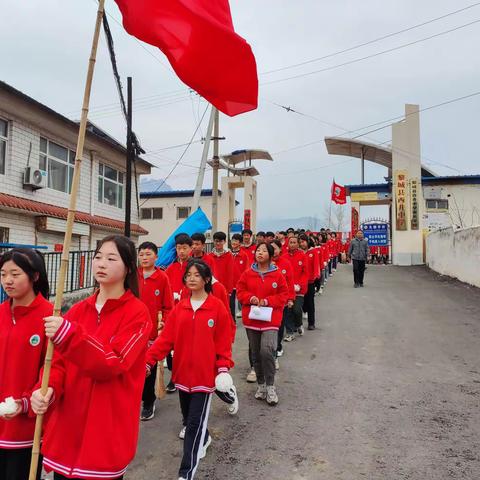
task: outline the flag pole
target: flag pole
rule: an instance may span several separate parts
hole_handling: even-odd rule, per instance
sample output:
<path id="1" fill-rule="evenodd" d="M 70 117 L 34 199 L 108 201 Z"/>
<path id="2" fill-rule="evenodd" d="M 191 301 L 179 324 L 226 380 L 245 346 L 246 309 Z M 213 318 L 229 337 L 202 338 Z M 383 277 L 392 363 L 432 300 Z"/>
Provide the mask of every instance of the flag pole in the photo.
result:
<path id="1" fill-rule="evenodd" d="M 332 183 L 331 190 L 330 201 L 329 212 L 328 227 L 330 230 L 331 224 L 331 218 L 332 204 L 333 190 L 335 181 L 334 178 Z"/>
<path id="2" fill-rule="evenodd" d="M 195 189 L 193 198 L 192 211 L 193 214 L 198 208 L 200 203 L 201 192 L 203 183 L 207 160 L 210 145 L 212 136 L 213 127 L 215 116 L 216 109 L 212 104 L 211 112 L 207 129 L 200 167 L 198 175 Z"/>
<path id="3" fill-rule="evenodd" d="M 99 0 L 95 27 L 92 44 L 85 86 L 79 131 L 77 143 L 75 163 L 66 225 L 60 269 L 57 279 L 56 288 L 56 292 L 53 315 L 58 317 L 61 313 L 61 309 L 71 241 L 72 233 L 76 210 L 76 203 L 80 180 L 80 174 L 87 123 L 90 97 L 100 30 L 101 23 L 104 12 L 104 6 L 105 0 Z M 36 420 L 34 438 L 29 476 L 29 480 L 35 480 L 37 475 L 43 420 L 43 415 L 37 415 Z M 54 348 L 53 342 L 49 339 L 44 365 L 41 387 L 41 393 L 45 396 L 48 390 L 48 385 L 50 376 L 50 372 Z"/>

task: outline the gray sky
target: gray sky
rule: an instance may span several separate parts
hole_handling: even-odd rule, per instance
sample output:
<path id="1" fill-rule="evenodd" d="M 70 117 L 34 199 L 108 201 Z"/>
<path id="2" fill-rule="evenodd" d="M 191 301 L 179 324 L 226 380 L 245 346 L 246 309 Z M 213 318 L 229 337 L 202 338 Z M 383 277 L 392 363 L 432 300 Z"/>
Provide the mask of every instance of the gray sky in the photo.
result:
<path id="1" fill-rule="evenodd" d="M 359 161 L 328 155 L 323 142 L 297 149 L 291 148 L 345 132 L 321 122 L 334 124 L 352 130 L 402 114 L 406 103 L 417 103 L 424 107 L 479 91 L 480 79 L 480 22 L 448 34 L 363 61 L 296 79 L 260 86 L 259 110 L 234 118 L 221 117 L 221 134 L 228 139 L 221 143 L 221 152 L 226 153 L 239 148 L 264 148 L 274 154 L 274 164 L 259 163 L 259 218 L 286 218 L 321 215 L 328 200 L 332 177 L 339 183 L 360 183 Z M 429 20 L 473 4 L 475 0 L 335 0 L 230 0 L 236 31 L 250 43 L 256 56 L 261 83 L 323 69 L 415 41 L 480 19 L 480 5 L 417 29 L 320 61 L 270 74 L 262 73 L 333 53 Z M 27 2 L 2 0 L 2 11 L 0 78 L 69 117 L 78 119 L 96 9 L 96 0 L 31 0 Z M 153 151 L 188 141 L 207 105 L 177 79 L 160 51 L 132 38 L 110 18 L 121 76 L 133 75 L 136 104 L 134 127 L 146 150 Z M 480 96 L 423 113 L 421 117 L 422 153 L 425 163 L 440 174 L 480 173 L 476 143 L 472 140 L 478 137 Z M 124 139 L 125 131 L 104 40 L 102 36 L 93 88 L 90 119 L 119 139 Z M 161 151 L 146 158 L 159 167 L 152 172 L 155 178 L 163 178 L 182 152 L 180 148 Z M 181 165 L 167 181 L 173 188 L 193 188 L 197 169 Z M 188 151 L 182 163 L 199 165 L 202 147 L 198 141 Z M 369 164 L 366 173 L 366 182 L 381 182 L 386 169 Z M 368 141 L 386 142 L 391 138 L 390 128 L 369 135 Z M 121 16 L 113 0 L 106 0 L 107 11 L 119 21 Z M 304 114 L 287 113 L 273 103 L 289 106 Z M 204 186 L 211 187 L 211 175 L 207 173 Z M 206 129 L 207 114 L 201 131 Z"/>

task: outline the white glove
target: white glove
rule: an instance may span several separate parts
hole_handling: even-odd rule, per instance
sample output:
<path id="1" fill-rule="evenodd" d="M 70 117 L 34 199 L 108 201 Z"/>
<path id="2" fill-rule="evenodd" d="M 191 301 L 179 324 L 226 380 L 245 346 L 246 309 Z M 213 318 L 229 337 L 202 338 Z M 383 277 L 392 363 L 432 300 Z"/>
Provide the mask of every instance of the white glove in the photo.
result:
<path id="1" fill-rule="evenodd" d="M 9 415 L 10 415 L 16 412 L 17 408 L 17 404 L 14 399 L 13 397 L 9 397 L 4 400 L 4 401 L 0 403 L 0 416 Z"/>
<path id="2" fill-rule="evenodd" d="M 300 290 L 300 285 L 296 284 L 295 283 L 294 288 L 295 292 L 299 292 Z"/>
<path id="3" fill-rule="evenodd" d="M 221 392 L 226 392 L 230 390 L 233 386 L 233 380 L 230 374 L 225 372 L 221 372 L 216 376 L 215 383 L 216 389 Z"/>
<path id="4" fill-rule="evenodd" d="M 178 292 L 174 292 L 173 295 L 174 302 L 175 301 L 179 301 L 181 298 L 180 294 Z"/>

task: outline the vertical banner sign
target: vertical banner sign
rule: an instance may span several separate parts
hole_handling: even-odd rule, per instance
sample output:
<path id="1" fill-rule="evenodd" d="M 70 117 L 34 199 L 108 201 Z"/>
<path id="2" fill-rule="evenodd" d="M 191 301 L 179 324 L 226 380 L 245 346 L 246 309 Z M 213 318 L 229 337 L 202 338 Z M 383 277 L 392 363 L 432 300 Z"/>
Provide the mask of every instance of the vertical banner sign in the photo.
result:
<path id="1" fill-rule="evenodd" d="M 351 214 L 351 234 L 352 238 L 354 237 L 356 233 L 359 229 L 359 213 L 356 207 L 352 205 Z"/>
<path id="2" fill-rule="evenodd" d="M 244 223 L 243 228 L 246 229 L 250 229 L 251 227 L 251 210 L 249 209 L 245 209 L 244 212 Z"/>
<path id="3" fill-rule="evenodd" d="M 396 170 L 394 176 L 395 186 L 394 184 L 395 191 L 396 213 L 396 229 L 401 231 L 402 230 L 407 230 L 407 218 L 406 214 L 407 210 L 407 172 L 404 170 Z"/>
<path id="4" fill-rule="evenodd" d="M 419 230 L 419 220 L 418 197 L 418 190 L 419 182 L 418 178 L 412 178 L 410 181 L 410 205 L 411 227 L 412 230 Z"/>

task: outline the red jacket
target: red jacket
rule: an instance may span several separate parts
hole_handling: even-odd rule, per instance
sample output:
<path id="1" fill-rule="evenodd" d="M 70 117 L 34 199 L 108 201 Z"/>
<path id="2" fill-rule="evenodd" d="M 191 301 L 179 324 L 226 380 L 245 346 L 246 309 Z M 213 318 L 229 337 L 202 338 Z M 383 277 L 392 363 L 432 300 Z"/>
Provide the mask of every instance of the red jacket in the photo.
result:
<path id="1" fill-rule="evenodd" d="M 251 268 L 245 271 L 240 278 L 237 284 L 237 296 L 242 306 L 242 318 L 245 328 L 259 331 L 278 330 L 282 321 L 283 310 L 287 302 L 289 295 L 289 290 L 284 276 L 277 266 L 271 264 L 271 270 L 265 273 L 260 273 L 257 268 L 255 263 Z M 268 306 L 273 308 L 271 322 L 252 320 L 248 318 L 251 306 L 250 301 L 254 295 L 260 300 L 266 300 Z"/>
<path id="2" fill-rule="evenodd" d="M 315 248 L 314 246 L 314 251 L 317 258 L 316 270 L 316 274 L 317 278 L 319 278 L 321 274 L 321 270 L 323 269 L 322 255 L 322 251 L 320 246 L 316 246 Z"/>
<path id="3" fill-rule="evenodd" d="M 292 266 L 294 282 L 294 285 L 300 285 L 300 290 L 295 295 L 303 295 L 307 292 L 308 282 L 307 260 L 304 252 L 298 249 L 293 253 L 288 250 L 284 257 L 289 260 Z"/>
<path id="4" fill-rule="evenodd" d="M 198 310 L 194 313 L 189 299 L 182 299 L 170 314 L 169 319 L 163 331 L 148 351 L 146 359 L 148 367 L 152 367 L 158 361 L 162 360 L 170 351 L 174 349 L 174 357 L 172 379 L 178 389 L 189 393 L 215 391 L 215 377 L 219 372 L 226 371 L 234 365 L 232 358 L 231 341 L 230 315 L 221 301 L 209 294 L 205 301 Z"/>
<path id="5" fill-rule="evenodd" d="M 287 300 L 295 300 L 296 295 L 294 287 L 293 270 L 291 265 L 288 259 L 281 255 L 277 260 L 274 261 L 275 264 L 280 271 L 284 276 L 287 284 L 288 290 L 288 296 Z"/>
<path id="6" fill-rule="evenodd" d="M 42 452 L 44 456 L 44 466 L 48 471 L 52 470 L 69 478 L 116 478 L 123 475 L 130 461 L 134 458 L 137 445 L 139 425 L 139 412 L 145 376 L 145 355 L 151 322 L 147 307 L 128 290 L 121 298 L 106 301 L 99 315 L 95 305 L 97 294 L 74 305 L 65 317 L 63 323 L 53 339 L 56 347 L 49 385 L 54 388 L 56 398 L 53 411 L 45 432 Z"/>
<path id="7" fill-rule="evenodd" d="M 249 265 L 248 263 L 248 267 L 249 269 L 254 262 L 255 264 L 255 253 L 257 246 L 256 244 L 252 243 L 252 244 L 248 246 L 242 245 L 240 250 L 247 254 Z"/>
<path id="8" fill-rule="evenodd" d="M 318 263 L 318 256 L 314 248 L 310 248 L 305 254 L 307 261 L 307 273 L 308 283 L 313 283 L 317 277 Z"/>
<path id="9" fill-rule="evenodd" d="M 241 275 L 245 270 L 251 266 L 250 261 L 250 255 L 241 249 L 237 252 L 232 252 L 233 257 L 234 261 L 234 288 L 236 288 L 236 284 Z"/>
<path id="10" fill-rule="evenodd" d="M 228 294 L 232 293 L 234 286 L 234 275 L 233 277 L 234 264 L 233 255 L 228 251 L 223 252 L 225 253 L 218 254 L 214 251 L 208 255 L 213 262 L 214 266 L 214 274 L 215 278 L 223 284 L 226 289 Z"/>
<path id="11" fill-rule="evenodd" d="M 173 295 L 177 294 L 181 296 L 182 289 L 185 288 L 183 280 L 188 262 L 181 262 L 177 259 L 167 268 L 165 272 L 169 279 L 172 292 Z M 175 300 L 174 304 L 178 303 L 178 300 Z"/>
<path id="12" fill-rule="evenodd" d="M 229 313 L 230 310 L 229 298 L 225 288 L 222 283 L 221 283 L 215 279 L 212 283 L 212 295 L 217 298 L 223 303 Z M 233 319 L 230 314 L 231 321 L 232 339 L 232 345 L 235 341 L 236 329 L 236 325 Z M 191 291 L 187 288 L 182 289 L 181 299 L 189 299 L 191 295 Z"/>
<path id="13" fill-rule="evenodd" d="M 165 272 L 158 268 L 156 268 L 153 274 L 149 278 L 144 278 L 143 269 L 138 268 L 138 276 L 140 292 L 140 298 L 146 305 L 149 311 L 152 324 L 150 336 L 150 340 L 154 340 L 158 335 L 158 313 L 162 311 L 162 318 L 165 320 L 173 307 L 173 298 L 169 280 Z"/>
<path id="14" fill-rule="evenodd" d="M 52 315 L 53 307 L 40 293 L 29 306 L 20 306 L 14 307 L 13 316 L 9 299 L 0 305 L 0 401 L 4 401 L 5 398 L 12 397 L 17 400 L 22 400 L 23 412 L 9 421 L 0 417 L 0 449 L 24 449 L 32 446 L 35 424 L 35 418 L 28 415 L 31 393 L 38 381 L 40 371 L 43 365 L 47 343 L 43 318 Z"/>

